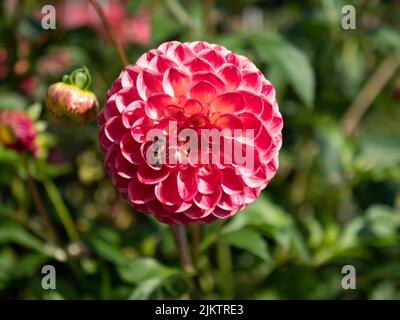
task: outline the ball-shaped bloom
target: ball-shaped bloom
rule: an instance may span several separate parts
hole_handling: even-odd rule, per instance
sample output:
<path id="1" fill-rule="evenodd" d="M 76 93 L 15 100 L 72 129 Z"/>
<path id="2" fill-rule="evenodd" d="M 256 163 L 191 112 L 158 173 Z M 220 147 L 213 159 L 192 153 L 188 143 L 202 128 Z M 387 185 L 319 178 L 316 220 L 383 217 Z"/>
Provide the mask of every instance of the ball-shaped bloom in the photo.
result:
<path id="1" fill-rule="evenodd" d="M 243 56 L 236 54 L 221 46 L 199 41 L 188 43 L 174 41 L 164 43 L 142 55 L 135 64 L 125 67 L 108 91 L 104 108 L 98 119 L 100 146 L 105 155 L 105 166 L 116 188 L 137 211 L 153 214 L 160 221 L 167 223 L 187 224 L 196 222 L 205 223 L 231 216 L 255 200 L 278 170 L 278 153 L 282 143 L 282 117 L 279 111 L 274 88 L 253 63 Z"/>
<path id="2" fill-rule="evenodd" d="M 36 139 L 37 133 L 34 124 L 29 116 L 22 111 L 18 110 L 6 110 L 4 111 L 0 111 L 0 143 L 4 145 L 7 148 L 13 149 L 22 152 L 27 152 L 33 155 L 37 155 L 37 150 Z"/>

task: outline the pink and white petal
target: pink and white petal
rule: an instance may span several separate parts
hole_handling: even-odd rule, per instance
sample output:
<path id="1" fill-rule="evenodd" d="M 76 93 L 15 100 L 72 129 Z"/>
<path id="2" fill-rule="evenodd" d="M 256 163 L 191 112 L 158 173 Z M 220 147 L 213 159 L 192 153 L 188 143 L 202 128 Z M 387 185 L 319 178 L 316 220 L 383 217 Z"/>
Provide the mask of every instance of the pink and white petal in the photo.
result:
<path id="1" fill-rule="evenodd" d="M 220 186 L 221 180 L 221 175 L 220 171 L 218 171 L 214 170 L 211 174 L 207 175 L 199 176 L 198 185 L 198 191 L 203 194 L 210 194 L 214 193 L 216 189 Z"/>
<path id="2" fill-rule="evenodd" d="M 183 202 L 185 201 L 172 205 L 168 205 L 162 204 L 162 206 L 165 210 L 169 212 L 180 213 L 185 211 L 191 207 L 192 206 L 192 202 Z"/>
<path id="3" fill-rule="evenodd" d="M 238 116 L 243 126 L 244 131 L 245 130 L 252 130 L 252 131 L 248 133 L 252 133 L 248 137 L 252 136 L 254 138 L 258 137 L 260 133 L 262 128 L 262 124 L 258 118 L 252 114 L 247 112 L 239 115 Z M 246 136 L 246 132 L 244 132 L 243 135 Z M 254 144 L 254 141 L 251 142 Z"/>
<path id="4" fill-rule="evenodd" d="M 148 68 L 152 70 L 160 73 L 164 73 L 168 68 L 175 67 L 176 65 L 176 63 L 171 59 L 164 55 L 158 55 L 154 57 L 149 64 Z"/>
<path id="5" fill-rule="evenodd" d="M 132 164 L 127 160 L 125 158 L 122 154 L 118 152 L 115 158 L 115 172 L 123 178 L 128 179 L 130 179 L 136 176 L 137 168 L 136 166 Z"/>
<path id="6" fill-rule="evenodd" d="M 112 183 L 119 193 L 123 195 L 126 199 L 128 196 L 128 186 L 130 182 L 130 179 L 126 179 L 122 177 L 116 173 L 115 173 L 111 175 Z"/>
<path id="7" fill-rule="evenodd" d="M 217 188 L 214 193 L 210 194 L 205 194 L 197 193 L 195 197 L 194 196 L 194 201 L 197 206 L 202 209 L 207 210 L 213 209 L 218 203 L 220 200 L 222 193 L 221 189 Z"/>
<path id="8" fill-rule="evenodd" d="M 222 92 L 226 90 L 226 86 L 224 82 L 217 76 L 214 74 L 210 72 L 198 72 L 194 74 L 193 73 L 192 79 L 193 83 L 199 82 L 202 81 L 206 81 L 213 85 L 216 89 L 217 91 Z"/>
<path id="9" fill-rule="evenodd" d="M 189 166 L 184 170 L 179 172 L 177 177 L 178 179 L 178 191 L 181 198 L 185 201 L 191 201 L 195 196 L 197 192 L 197 187 L 198 179 L 196 169 L 190 166 Z"/>
<path id="10" fill-rule="evenodd" d="M 204 49 L 197 54 L 198 57 L 205 59 L 205 60 L 210 62 L 212 66 L 216 69 L 218 68 L 226 62 L 224 57 L 222 53 L 213 49 Z"/>
<path id="11" fill-rule="evenodd" d="M 162 85 L 163 85 L 164 92 L 171 96 L 179 97 L 186 94 L 191 84 L 191 81 L 189 75 L 182 71 L 175 68 L 170 68 L 164 73 Z"/>
<path id="12" fill-rule="evenodd" d="M 118 109 L 119 113 L 122 113 L 127 107 L 129 105 L 133 102 L 137 100 L 140 100 L 140 97 L 135 86 L 131 87 L 122 89 L 117 93 L 115 95 L 115 102 L 116 106 Z"/>
<path id="13" fill-rule="evenodd" d="M 164 180 L 157 184 L 155 188 L 155 194 L 158 200 L 162 203 L 168 205 L 173 205 L 178 203 L 182 201 L 181 196 L 180 198 L 178 189 L 177 180 L 177 175 L 174 173 L 170 173 L 168 177 Z"/>
<path id="14" fill-rule="evenodd" d="M 128 105 L 126 109 L 122 112 L 122 121 L 124 125 L 127 129 L 130 129 L 135 121 L 144 116 L 145 112 L 145 104 L 142 100 L 137 100 Z"/>
<path id="15" fill-rule="evenodd" d="M 203 105 L 209 103 L 214 99 L 216 92 L 215 88 L 208 82 L 204 81 L 200 81 L 195 85 L 190 88 L 189 92 L 189 96 L 192 100 L 193 99 L 200 101 Z"/>
<path id="16" fill-rule="evenodd" d="M 151 167 L 145 163 L 143 163 L 138 167 L 137 172 L 137 177 L 139 181 L 145 184 L 156 184 L 164 180 L 169 176 L 170 170 L 169 168 L 165 166 L 161 166 L 160 170 L 156 170 Z"/>
<path id="17" fill-rule="evenodd" d="M 164 111 L 165 107 L 172 104 L 172 99 L 168 94 L 162 93 L 157 93 L 149 97 L 146 103 L 145 108 L 146 115 L 151 119 L 158 120 L 164 115 Z"/>
<path id="18" fill-rule="evenodd" d="M 261 167 L 252 175 L 250 176 L 242 176 L 242 178 L 244 182 L 248 187 L 253 188 L 257 188 L 264 185 L 265 184 L 267 180 L 267 176 L 265 171 L 266 170 Z"/>
<path id="19" fill-rule="evenodd" d="M 138 75 L 142 70 L 142 68 L 136 65 L 130 65 L 126 67 L 125 67 L 120 76 L 121 78 L 121 84 L 123 88 L 127 88 L 131 87 L 136 86 L 136 82 Z"/>
<path id="20" fill-rule="evenodd" d="M 220 78 L 225 82 L 228 91 L 232 91 L 236 89 L 239 85 L 241 82 L 241 74 L 239 68 L 233 64 L 229 63 L 223 64 L 217 73 Z"/>
<path id="21" fill-rule="evenodd" d="M 104 127 L 104 130 L 105 134 L 110 141 L 114 143 L 118 144 L 122 138 L 128 131 L 123 124 L 121 116 L 114 116 L 107 121 Z"/>
<path id="22" fill-rule="evenodd" d="M 140 118 L 133 123 L 131 130 L 131 134 L 134 140 L 140 143 L 142 143 L 146 141 L 146 137 L 147 133 L 150 129 L 154 127 L 154 121 L 149 118 L 145 116 L 141 118 Z"/>
<path id="23" fill-rule="evenodd" d="M 138 165 L 144 162 L 144 160 L 141 154 L 140 148 L 141 144 L 134 140 L 131 134 L 127 132 L 123 137 L 120 142 L 120 147 L 121 153 L 124 157 L 126 160 L 135 165 Z"/>
<path id="24" fill-rule="evenodd" d="M 264 106 L 263 99 L 260 95 L 246 90 L 242 90 L 238 92 L 242 95 L 242 96 L 244 100 L 244 110 L 253 114 L 257 116 L 262 114 Z"/>
<path id="25" fill-rule="evenodd" d="M 239 93 L 226 93 L 221 95 L 220 95 L 215 98 L 211 105 L 211 109 L 209 109 L 213 112 L 228 113 L 238 113 L 244 110 L 244 101 L 242 97 Z"/>
<path id="26" fill-rule="evenodd" d="M 211 214 L 211 212 L 209 209 L 207 210 L 204 209 L 199 207 L 195 204 L 192 205 L 192 206 L 185 211 L 183 212 L 185 216 L 191 219 L 195 220 L 206 217 L 207 216 Z"/>
<path id="27" fill-rule="evenodd" d="M 258 72 L 249 72 L 245 71 L 247 72 L 242 72 L 242 81 L 239 88 L 251 91 L 257 93 L 261 93 L 262 87 L 262 79 Z"/>
<path id="28" fill-rule="evenodd" d="M 221 187 L 224 192 L 229 195 L 240 194 L 243 190 L 244 184 L 242 179 L 241 176 L 237 175 L 234 169 L 230 168 L 226 168 L 221 171 L 222 173 L 222 178 Z"/>
<path id="29" fill-rule="evenodd" d="M 107 151 L 106 155 L 105 153 L 104 164 L 105 168 L 108 173 L 111 174 L 115 172 L 115 159 L 118 153 L 119 153 L 119 149 L 117 145 L 113 144 Z"/>
<path id="30" fill-rule="evenodd" d="M 154 199 L 155 198 L 154 185 L 150 185 L 142 184 L 138 179 L 134 178 L 130 181 L 128 188 L 128 196 L 130 201 L 134 204 L 143 204 L 148 202 Z"/>
<path id="31" fill-rule="evenodd" d="M 105 153 L 106 153 L 109 148 L 113 145 L 113 143 L 105 134 L 104 128 L 99 131 L 99 145 L 104 154 Z"/>
<path id="32" fill-rule="evenodd" d="M 194 53 L 190 48 L 190 47 L 183 43 L 178 43 L 171 46 L 167 49 L 166 55 L 175 61 L 179 63 L 181 63 L 187 60 L 192 58 L 195 54 Z"/>
<path id="33" fill-rule="evenodd" d="M 233 216 L 238 210 L 239 209 L 225 210 L 223 209 L 217 206 L 216 206 L 213 212 L 213 215 L 218 218 L 220 219 L 224 219 Z"/>
<path id="34" fill-rule="evenodd" d="M 184 62 L 184 64 L 187 68 L 190 73 L 194 73 L 202 71 L 212 71 L 213 69 L 212 65 L 210 63 L 203 59 L 198 57 L 196 57 Z"/>
<path id="35" fill-rule="evenodd" d="M 243 202 L 243 200 L 244 196 L 240 194 L 231 195 L 227 195 L 227 194 L 223 192 L 221 196 L 221 198 L 217 206 L 220 208 L 228 211 L 235 210 L 239 209 Z"/>
<path id="36" fill-rule="evenodd" d="M 137 76 L 136 86 L 138 93 L 142 100 L 146 101 L 148 97 L 156 93 L 158 93 L 163 92 L 162 85 L 162 79 L 160 75 L 153 73 L 155 72 L 150 72 L 146 70 L 144 70 Z"/>
<path id="37" fill-rule="evenodd" d="M 201 41 L 195 41 L 187 44 L 191 48 L 194 53 L 198 53 L 204 49 L 210 48 L 210 46 L 207 42 Z"/>

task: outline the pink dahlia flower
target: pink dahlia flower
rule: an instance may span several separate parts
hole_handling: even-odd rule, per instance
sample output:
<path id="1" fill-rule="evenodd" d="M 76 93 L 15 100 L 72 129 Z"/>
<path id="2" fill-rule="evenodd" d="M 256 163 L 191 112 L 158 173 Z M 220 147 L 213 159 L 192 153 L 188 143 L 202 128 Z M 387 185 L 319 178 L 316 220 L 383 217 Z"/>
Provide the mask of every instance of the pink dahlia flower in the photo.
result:
<path id="1" fill-rule="evenodd" d="M 253 63 L 243 56 L 236 54 L 221 46 L 199 41 L 188 43 L 174 41 L 165 43 L 141 56 L 135 65 L 126 66 L 108 91 L 104 109 L 98 118 L 100 146 L 105 155 L 105 165 L 115 187 L 137 211 L 153 214 L 160 222 L 177 224 L 206 223 L 232 216 L 255 200 L 278 170 L 278 153 L 282 143 L 282 117 L 279 111 L 274 88 Z M 215 139 L 211 132 L 217 133 Z"/>
<path id="2" fill-rule="evenodd" d="M 18 110 L 8 110 L 4 111 L 0 111 L 0 143 L 4 145 L 5 147 L 19 151 L 27 152 L 35 155 L 37 154 L 36 135 L 37 135 L 36 130 L 34 124 L 29 116 L 23 112 Z"/>

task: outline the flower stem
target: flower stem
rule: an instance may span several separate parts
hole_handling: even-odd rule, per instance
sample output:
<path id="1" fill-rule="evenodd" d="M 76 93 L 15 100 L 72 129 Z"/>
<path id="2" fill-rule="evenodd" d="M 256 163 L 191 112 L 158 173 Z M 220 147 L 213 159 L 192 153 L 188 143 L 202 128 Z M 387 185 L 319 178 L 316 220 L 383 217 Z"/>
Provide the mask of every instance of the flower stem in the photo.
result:
<path id="1" fill-rule="evenodd" d="M 46 209 L 40 196 L 40 194 L 34 181 L 31 175 L 28 161 L 26 157 L 23 157 L 23 160 L 26 174 L 28 181 L 28 185 L 31 192 L 36 210 L 43 222 L 47 230 L 52 241 L 58 244 L 60 242 L 55 228 Z"/>
<path id="2" fill-rule="evenodd" d="M 195 270 L 192 261 L 188 242 L 186 232 L 186 227 L 182 225 L 171 225 L 171 229 L 173 234 L 177 250 L 180 258 L 180 262 L 182 267 L 185 272 L 189 273 L 193 273 Z M 195 299 L 196 293 L 195 295 L 195 290 L 194 286 L 195 284 L 193 280 L 193 275 L 190 278 L 190 283 L 192 287 L 190 294 L 190 299 Z"/>
<path id="3" fill-rule="evenodd" d="M 53 181 L 46 178 L 43 183 L 49 197 L 52 202 L 61 221 L 65 229 L 70 240 L 74 241 L 78 240 L 79 236 L 73 221 L 69 212 L 62 198 Z"/>
<path id="4" fill-rule="evenodd" d="M 89 0 L 89 1 L 97 13 L 109 38 L 111 42 L 115 48 L 123 65 L 124 66 L 128 65 L 128 60 L 124 50 L 120 42 L 118 41 L 113 32 L 110 24 L 106 17 L 102 8 L 96 0 Z"/>

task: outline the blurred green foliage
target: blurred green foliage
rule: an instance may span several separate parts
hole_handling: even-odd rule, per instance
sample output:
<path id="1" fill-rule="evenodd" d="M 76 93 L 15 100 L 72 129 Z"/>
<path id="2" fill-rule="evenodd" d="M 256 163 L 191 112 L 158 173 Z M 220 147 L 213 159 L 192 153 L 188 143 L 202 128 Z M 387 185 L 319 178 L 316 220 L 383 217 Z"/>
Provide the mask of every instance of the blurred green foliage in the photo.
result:
<path id="1" fill-rule="evenodd" d="M 343 117 L 373 73 L 388 56 L 400 54 L 400 3 L 396 1 L 351 1 L 356 9 L 357 29 L 344 31 L 341 27 L 341 8 L 350 1 L 311 0 L 303 1 L 221 1 L 142 0 L 126 2 L 126 8 L 131 14 L 147 7 L 151 17 L 151 42 L 145 46 L 130 44 L 125 47 L 132 63 L 145 51 L 169 40 L 191 41 L 199 39 L 221 44 L 252 59 L 275 86 L 285 123 L 279 173 L 255 203 L 233 218 L 202 227 L 196 258 L 198 271 L 195 277 L 202 298 L 289 299 L 399 299 L 400 293 L 400 71 L 395 70 L 361 118 L 354 135 L 346 135 L 342 127 Z M 0 68 L 8 70 L 0 85 L 0 108 L 26 108 L 40 129 L 41 156 L 29 164 L 62 242 L 56 246 L 45 238 L 27 186 L 22 160 L 15 152 L 0 148 L 0 297 L 4 299 L 118 299 L 187 298 L 190 287 L 189 274 L 181 271 L 169 228 L 146 215 L 135 213 L 115 191 L 103 169 L 103 160 L 97 144 L 97 128 L 95 122 L 81 129 L 59 125 L 42 107 L 46 87 L 77 66 L 86 64 L 93 74 L 93 87 L 100 101 L 121 67 L 112 46 L 92 29 L 84 27 L 66 32 L 61 28 L 45 31 L 34 17 L 44 3 L 21 0 L 17 12 L 2 10 L 0 16 L 0 49 L 7 52 L 7 61 Z M 41 287 L 41 267 L 45 264 L 55 265 L 57 272 L 57 290 L 44 291 Z M 349 263 L 357 270 L 357 290 L 343 290 L 341 268 Z M 50 72 L 44 72 L 44 63 L 61 52 L 69 58 Z M 249 27 L 249 19 L 257 19 L 250 12 L 261 12 L 261 28 Z M 28 90 L 20 82 L 34 77 L 35 88 Z M 193 229 L 189 226 L 189 236 L 193 238 Z"/>

